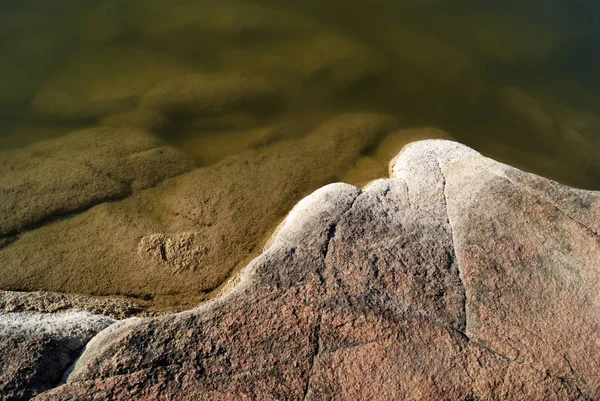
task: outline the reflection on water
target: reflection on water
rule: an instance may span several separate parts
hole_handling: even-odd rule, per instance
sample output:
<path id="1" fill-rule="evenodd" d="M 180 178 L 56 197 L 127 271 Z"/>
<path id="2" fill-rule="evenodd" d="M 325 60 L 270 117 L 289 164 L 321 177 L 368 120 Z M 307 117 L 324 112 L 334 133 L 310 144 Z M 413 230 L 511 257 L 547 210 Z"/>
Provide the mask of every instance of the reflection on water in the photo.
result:
<path id="1" fill-rule="evenodd" d="M 142 131 L 182 150 L 200 166 L 214 166 L 232 156 L 250 153 L 244 158 L 265 166 L 245 177 L 260 186 L 276 180 L 273 169 L 292 174 L 281 166 L 281 158 L 291 149 L 304 156 L 294 159 L 298 170 L 321 177 L 286 186 L 277 197 L 277 211 L 257 222 L 251 210 L 227 223 L 233 226 L 245 218 L 253 224 L 252 236 L 262 237 L 302 195 L 327 182 L 340 179 L 359 185 L 386 174 L 386 163 L 407 140 L 450 136 L 492 157 L 575 186 L 600 190 L 600 102 L 598 97 L 600 57 L 599 5 L 589 0 L 527 0 L 490 3 L 458 0 L 349 1 L 199 0 L 58 0 L 51 3 L 42 0 L 0 1 L 0 146 L 2 150 L 18 148 L 46 139 L 57 138 L 75 130 L 99 126 L 112 127 L 125 137 L 136 138 Z M 335 137 L 344 143 L 323 146 L 344 162 L 332 163 L 313 157 L 320 145 L 318 125 L 348 112 L 370 112 L 396 117 L 401 129 L 375 135 L 359 146 L 345 135 Z M 1 232 L 12 237 L 55 216 L 49 213 Z M 202 177 L 204 190 L 229 185 L 226 173 L 217 179 Z M 216 256 L 235 251 L 238 263 L 243 252 L 256 252 L 256 241 L 239 249 L 223 248 Z M 57 208 L 64 213 L 84 209 L 105 199 L 101 196 L 69 208 Z M 148 230 L 180 231 L 185 227 L 158 225 L 148 224 Z M 98 293 L 128 293 L 126 289 L 108 287 Z M 143 178 L 156 184 L 171 173 L 157 173 L 161 179 Z M 66 283 L 47 289 L 73 291 Z M 240 202 L 267 190 L 259 187 Z M 12 286 L 31 290 L 29 283 L 20 282 Z M 110 170 L 110 161 L 102 159 L 102 171 Z M 86 166 L 98 164 L 98 160 L 86 158 Z M 433 129 L 414 131 L 414 127 L 438 127 Z M 215 287 L 222 278 L 217 278 L 207 287 Z M 120 152 L 107 145 L 108 153 Z M 140 201 L 134 209 L 148 206 Z M 131 187 L 121 197 L 136 191 Z M 200 230 L 194 224 L 184 229 Z M 236 263 L 224 267 L 228 273 Z M 78 158 L 66 152 L 64 158 Z"/>

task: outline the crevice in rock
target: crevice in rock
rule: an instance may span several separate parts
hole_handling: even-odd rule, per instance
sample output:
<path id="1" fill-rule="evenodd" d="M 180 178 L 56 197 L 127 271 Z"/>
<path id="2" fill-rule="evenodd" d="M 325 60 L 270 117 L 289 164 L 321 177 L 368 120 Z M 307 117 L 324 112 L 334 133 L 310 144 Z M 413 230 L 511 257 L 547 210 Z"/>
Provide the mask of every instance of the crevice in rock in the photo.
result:
<path id="1" fill-rule="evenodd" d="M 317 321 L 313 330 L 312 336 L 312 341 L 313 347 L 312 356 L 309 361 L 307 372 L 306 382 L 304 387 L 302 400 L 306 401 L 309 393 L 311 377 L 312 377 L 315 360 L 318 358 L 320 351 L 320 334 L 322 319 L 322 314 L 319 314 Z"/>
<path id="2" fill-rule="evenodd" d="M 408 182 L 404 181 L 404 185 L 406 190 L 406 195 L 408 203 L 409 209 L 413 209 L 412 205 L 410 189 L 408 185 Z"/>
<path id="3" fill-rule="evenodd" d="M 327 232 L 327 236 L 325 244 L 323 246 L 323 252 L 322 250 L 324 260 L 327 258 L 329 250 L 329 246 L 331 241 L 335 236 L 337 228 L 338 221 L 336 221 L 331 224 Z"/>
<path id="4" fill-rule="evenodd" d="M 118 321 L 114 321 L 110 324 L 85 341 L 82 341 L 82 347 L 79 353 L 75 356 L 71 362 L 67 367 L 61 376 L 61 380 L 51 388 L 45 390 L 47 391 L 60 386 L 66 384 L 67 380 L 74 370 L 75 366 L 82 356 L 87 349 L 87 345 L 95 338 L 116 323 Z"/>
<path id="5" fill-rule="evenodd" d="M 468 340 L 469 344 L 489 352 L 494 355 L 503 360 L 507 362 L 509 362 L 513 361 L 513 359 L 495 350 L 487 345 L 482 341 L 478 339 L 471 339 L 465 335 L 465 336 Z"/>
<path id="6" fill-rule="evenodd" d="M 0 237 L 0 249 L 4 248 L 5 247 L 18 240 L 20 236 L 18 235 L 6 235 L 8 236 L 4 236 Z"/>
<path id="7" fill-rule="evenodd" d="M 330 226 L 327 233 L 327 239 L 323 249 L 323 266 L 317 270 L 317 274 L 318 274 L 322 284 L 325 284 L 325 279 L 322 274 L 322 270 L 327 266 L 327 259 L 329 254 L 329 250 L 331 241 L 335 239 L 338 223 L 342 221 L 352 210 L 358 199 L 363 193 L 361 190 L 352 201 L 345 211 L 341 213 L 337 221 L 333 222 Z M 337 272 L 335 268 L 333 268 L 331 274 L 337 285 L 344 295 L 349 305 L 352 305 L 353 303 L 350 296 L 345 289 L 342 280 L 338 277 Z"/>
<path id="8" fill-rule="evenodd" d="M 352 201 L 348 207 L 345 211 L 341 213 L 337 221 L 332 222 L 329 228 L 328 228 L 326 241 L 323 247 L 323 252 L 322 250 L 323 257 L 323 261 L 326 261 L 329 251 L 329 247 L 331 242 L 335 237 L 338 223 L 343 220 L 346 215 L 349 214 L 356 202 L 363 192 L 361 190 Z"/>
<path id="9" fill-rule="evenodd" d="M 467 333 L 468 322 L 467 309 L 467 291 L 461 267 L 457 255 L 457 243 L 455 237 L 453 224 L 452 224 L 448 207 L 448 198 L 446 186 L 446 178 L 440 161 L 438 157 L 437 163 L 442 182 L 442 192 L 443 196 L 442 198 L 446 212 L 446 220 L 451 238 L 452 244 L 452 252 L 451 256 L 457 271 L 457 276 L 462 287 L 463 292 L 462 303 L 462 310 L 463 314 L 459 329 L 469 340 L 471 340 Z"/>

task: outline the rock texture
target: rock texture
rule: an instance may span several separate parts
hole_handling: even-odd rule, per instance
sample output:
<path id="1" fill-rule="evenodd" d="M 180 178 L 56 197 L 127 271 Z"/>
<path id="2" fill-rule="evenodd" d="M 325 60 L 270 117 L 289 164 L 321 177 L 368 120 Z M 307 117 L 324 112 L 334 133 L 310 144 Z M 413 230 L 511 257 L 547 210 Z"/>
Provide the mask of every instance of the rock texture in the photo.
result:
<path id="1" fill-rule="evenodd" d="M 363 190 L 346 184 L 331 184 L 309 195 L 292 210 L 263 253 L 245 268 L 241 281 L 229 294 L 197 309 L 160 318 L 125 320 L 109 327 L 90 342 L 64 385 L 37 396 L 35 400 L 157 400 L 255 400 L 460 399 L 596 399 L 600 397 L 600 327 L 597 290 L 600 279 L 600 193 L 572 189 L 490 160 L 463 146 L 450 141 L 423 141 L 408 145 L 392 167 L 393 178 L 378 180 Z"/>
<path id="2" fill-rule="evenodd" d="M 28 400 L 37 394 L 55 386 L 61 381 L 63 374 L 75 360 L 89 339 L 115 321 L 103 316 L 93 315 L 87 312 L 73 312 L 53 315 L 33 313 L 0 313 L 0 400 Z"/>
<path id="3" fill-rule="evenodd" d="M 13 235 L 41 224 L 48 220 L 78 212 L 107 201 L 125 198 L 134 191 L 154 186 L 165 179 L 191 170 L 193 162 L 182 153 L 168 146 L 152 135 L 142 131 L 113 128 L 95 128 L 74 132 L 56 139 L 40 142 L 21 150 L 0 152 L 0 237 Z"/>
<path id="4" fill-rule="evenodd" d="M 121 298 L 97 297 L 72 294 L 54 293 L 39 291 L 31 292 L 0 291 L 0 311 L 11 313 L 22 312 L 54 313 L 71 310 L 85 310 L 95 314 L 108 316 L 114 319 L 123 319 L 135 315 L 146 314 L 148 313 L 145 309 L 147 302 L 133 301 Z"/>
<path id="5" fill-rule="evenodd" d="M 59 141 L 41 144 L 20 157 L 29 162 L 29 152 L 46 153 L 61 166 L 63 145 L 69 144 L 72 157 L 63 163 L 77 163 L 79 170 L 73 169 L 62 175 L 56 173 L 56 182 L 39 183 L 39 170 L 47 172 L 52 163 L 40 163 L 33 168 L 26 167 L 2 176 L 0 188 L 8 202 L 1 205 L 1 232 L 8 234 L 57 214 L 56 208 L 63 200 L 71 207 L 63 212 L 79 212 L 32 230 L 20 232 L 14 241 L 0 250 L 0 288 L 7 290 L 66 292 L 93 295 L 129 295 L 165 305 L 187 302 L 186 308 L 195 307 L 205 294 L 220 286 L 236 268 L 245 266 L 258 252 L 266 237 L 297 201 L 308 193 L 336 179 L 370 147 L 397 127 L 396 119 L 376 114 L 355 113 L 340 116 L 322 124 L 303 137 L 282 140 L 265 147 L 247 150 L 206 168 L 196 168 L 186 172 L 190 160 L 171 148 L 155 145 L 159 140 L 151 136 L 153 145 L 144 145 L 146 137 L 131 137 L 131 141 L 100 139 L 102 135 L 122 136 L 125 129 L 102 128 L 91 131 L 90 136 L 76 133 Z M 162 177 L 166 179 L 151 188 L 146 177 Z M 147 146 L 134 153 L 128 145 Z M 84 169 L 92 176 L 83 178 L 79 171 Z M 31 182 L 34 171 L 38 180 Z M 23 183 L 15 178 L 23 176 Z"/>

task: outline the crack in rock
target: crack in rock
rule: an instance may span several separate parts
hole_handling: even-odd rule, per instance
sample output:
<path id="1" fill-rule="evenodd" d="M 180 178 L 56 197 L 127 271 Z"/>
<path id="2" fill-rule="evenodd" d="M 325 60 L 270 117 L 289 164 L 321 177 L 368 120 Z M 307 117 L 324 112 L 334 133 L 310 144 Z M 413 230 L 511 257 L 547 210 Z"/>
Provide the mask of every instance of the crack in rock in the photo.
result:
<path id="1" fill-rule="evenodd" d="M 467 339 L 471 340 L 467 332 L 468 323 L 467 306 L 467 289 L 465 284 L 462 270 L 457 255 L 457 248 L 453 224 L 452 224 L 448 207 L 448 196 L 446 188 L 446 177 L 443 171 L 439 158 L 437 158 L 437 164 L 442 180 L 442 190 L 443 198 L 442 198 L 446 212 L 446 222 L 448 225 L 452 243 L 452 258 L 457 270 L 457 276 L 462 287 L 463 291 L 462 305 L 463 317 L 461 324 L 461 328 Z"/>
<path id="2" fill-rule="evenodd" d="M 306 401 L 309 394 L 310 387 L 310 383 L 314 367 L 314 364 L 320 353 L 320 334 L 322 319 L 322 314 L 319 314 L 319 316 L 313 331 L 312 336 L 313 350 L 311 359 L 309 361 L 309 366 L 307 372 L 307 376 L 305 386 L 303 392 L 303 401 Z"/>

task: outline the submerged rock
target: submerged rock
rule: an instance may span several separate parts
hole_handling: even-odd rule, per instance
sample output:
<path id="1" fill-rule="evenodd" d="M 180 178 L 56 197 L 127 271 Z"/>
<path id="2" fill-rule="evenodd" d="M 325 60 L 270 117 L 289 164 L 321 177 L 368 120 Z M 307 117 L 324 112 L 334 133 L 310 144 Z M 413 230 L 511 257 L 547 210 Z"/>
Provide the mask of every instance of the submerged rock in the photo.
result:
<path id="1" fill-rule="evenodd" d="M 120 45 L 98 45 L 98 46 L 80 49 L 71 56 L 62 67 L 57 69 L 39 89 L 33 99 L 32 104 L 33 111 L 42 117 L 69 120 L 97 118 L 118 112 L 128 111 L 135 107 L 141 95 L 160 80 L 186 73 L 187 69 L 161 53 L 147 51 L 139 47 Z"/>
<path id="2" fill-rule="evenodd" d="M 111 327 L 89 343 L 65 384 L 38 396 L 35 400 L 105 399 L 122 400 L 263 399 L 378 399 L 594 399 L 600 397 L 598 293 L 600 282 L 600 193 L 569 188 L 489 159 L 455 142 L 432 140 L 408 145 L 392 167 L 393 178 L 378 180 L 362 190 L 347 184 L 334 184 L 321 188 L 301 201 L 282 223 L 262 255 L 247 266 L 238 285 L 225 296 L 193 311 L 146 320 L 127 320 Z"/>
<path id="3" fill-rule="evenodd" d="M 272 104 L 277 97 L 277 91 L 269 81 L 262 77 L 240 72 L 227 74 L 190 74 L 161 81 L 145 93 L 141 101 L 141 107 L 159 110 L 167 115 L 214 115 L 245 107 L 254 108 Z"/>
<path id="4" fill-rule="evenodd" d="M 381 73 L 387 66 L 386 58 L 373 49 L 360 43 L 354 42 L 348 38 L 332 32 L 323 31 L 307 35 L 299 35 L 302 39 L 274 41 L 252 45 L 235 46 L 223 50 L 221 56 L 222 62 L 225 67 L 242 66 L 252 71 L 256 71 L 266 75 L 278 77 L 289 85 L 293 85 L 294 81 L 299 81 L 304 84 L 323 85 L 330 90 L 338 91 L 348 89 L 351 85 L 358 84 Z"/>
<path id="5" fill-rule="evenodd" d="M 185 303 L 188 298 L 200 297 L 221 285 L 234 269 L 246 265 L 251 257 L 255 256 L 265 237 L 299 198 L 313 190 L 334 180 L 366 150 L 396 128 L 396 120 L 385 116 L 359 113 L 340 116 L 321 125 L 304 137 L 286 139 L 258 149 L 251 149 L 205 168 L 198 168 L 164 181 L 153 188 L 134 192 L 118 202 L 105 202 L 106 198 L 91 198 L 101 204 L 70 217 L 22 234 L 18 239 L 0 250 L 0 288 L 10 290 L 65 292 L 96 295 L 129 295 L 151 299 L 159 305 L 174 297 Z M 86 153 L 75 148 L 73 158 L 108 174 L 117 185 L 157 174 L 161 170 L 149 168 L 134 169 L 118 157 L 114 163 L 107 155 L 120 155 L 98 145 L 92 148 L 97 153 Z M 23 188 L 20 197 L 14 198 L 15 208 L 28 217 L 27 203 L 20 203 L 16 200 L 31 196 Z M 36 149 L 44 149 L 56 155 L 59 141 L 39 145 Z M 129 145 L 145 143 L 142 139 L 130 143 L 122 141 L 119 146 L 127 153 Z M 23 217 L 13 216 L 11 222 L 15 227 L 22 223 Z M 7 184 L 13 181 L 12 175 L 7 174 Z M 147 153 L 137 152 L 135 160 Z"/>
<path id="6" fill-rule="evenodd" d="M 0 237 L 35 227 L 48 221 L 81 211 L 100 203 L 125 198 L 135 191 L 153 186 L 165 179 L 189 171 L 193 162 L 182 153 L 166 145 L 154 136 L 142 131 L 111 128 L 97 128 L 74 132 L 56 139 L 40 142 L 23 149 L 0 153 L 0 197 L 3 201 L 0 205 Z"/>

